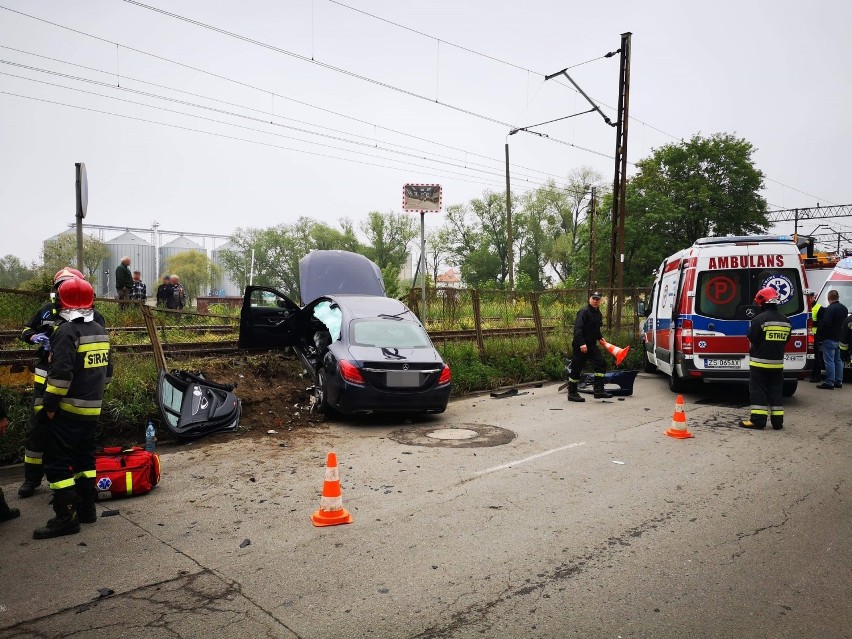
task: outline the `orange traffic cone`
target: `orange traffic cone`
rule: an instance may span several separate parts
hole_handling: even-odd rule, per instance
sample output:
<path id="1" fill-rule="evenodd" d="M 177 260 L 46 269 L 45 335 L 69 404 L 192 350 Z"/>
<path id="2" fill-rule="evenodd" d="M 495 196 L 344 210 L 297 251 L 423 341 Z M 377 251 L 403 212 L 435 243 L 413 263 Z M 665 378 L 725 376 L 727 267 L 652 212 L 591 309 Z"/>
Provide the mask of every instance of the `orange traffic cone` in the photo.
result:
<path id="1" fill-rule="evenodd" d="M 352 523 L 354 518 L 343 507 L 342 496 L 336 454 L 333 452 L 329 452 L 327 458 L 324 483 L 319 510 L 311 515 L 311 520 L 315 526 L 328 526 Z"/>
<path id="2" fill-rule="evenodd" d="M 615 357 L 616 363 L 616 367 L 620 365 L 629 353 L 630 346 L 622 348 L 607 342 L 603 339 L 600 339 L 599 342 L 609 353 Z"/>
<path id="3" fill-rule="evenodd" d="M 683 407 L 684 401 L 682 395 L 678 395 L 676 401 L 676 405 L 672 420 L 672 426 L 664 433 L 671 437 L 680 439 L 691 438 L 695 436 L 686 429 L 686 416 Z"/>

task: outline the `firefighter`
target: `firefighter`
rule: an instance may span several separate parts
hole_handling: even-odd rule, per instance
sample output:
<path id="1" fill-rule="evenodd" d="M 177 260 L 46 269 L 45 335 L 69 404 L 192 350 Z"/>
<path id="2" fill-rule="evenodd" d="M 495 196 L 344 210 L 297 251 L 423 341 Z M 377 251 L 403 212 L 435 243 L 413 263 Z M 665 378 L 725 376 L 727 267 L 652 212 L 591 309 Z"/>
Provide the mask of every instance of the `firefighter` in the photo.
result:
<path id="1" fill-rule="evenodd" d="M 33 407 L 44 393 L 50 347 L 50 339 L 57 317 L 56 303 L 52 300 L 42 306 L 25 325 L 20 338 L 28 344 L 39 344 L 34 370 Z M 23 498 L 31 497 L 41 482 L 43 475 L 42 463 L 43 443 L 43 435 L 36 413 L 32 411 L 27 429 L 24 458 L 24 480 L 18 490 L 18 497 Z M 55 298 L 56 293 L 63 282 L 75 277 L 84 278 L 81 272 L 71 267 L 65 267 L 56 273 L 53 279 L 54 290 L 50 297 Z M 105 319 L 95 310 L 94 320 L 105 327 Z"/>
<path id="2" fill-rule="evenodd" d="M 750 368 L 749 385 L 751 408 L 750 419 L 738 422 L 742 428 L 765 429 L 768 417 L 774 430 L 783 429 L 783 375 L 785 347 L 793 328 L 787 317 L 776 309 L 779 302 L 777 290 L 767 287 L 758 291 L 754 299 L 755 304 L 760 307 L 760 312 L 752 319 L 748 335 L 750 343 Z"/>
<path id="3" fill-rule="evenodd" d="M 58 320 L 53 332 L 45 391 L 35 407 L 44 429 L 44 471 L 53 493 L 53 506 L 56 516 L 50 519 L 45 526 L 34 531 L 33 539 L 46 539 L 80 532 L 80 523 L 94 523 L 98 520 L 95 505 L 95 432 L 105 389 L 112 375 L 109 339 L 104 328 L 94 320 L 94 292 L 91 285 L 80 277 L 63 282 L 58 291 Z"/>
<path id="4" fill-rule="evenodd" d="M 578 392 L 578 383 L 583 369 L 590 360 L 594 369 L 594 398 L 599 399 L 612 398 L 611 394 L 604 390 L 604 378 L 606 370 L 606 363 L 598 347 L 598 341 L 602 338 L 601 329 L 603 321 L 602 315 L 599 309 L 602 297 L 600 292 L 596 291 L 590 294 L 587 306 L 578 311 L 575 321 L 572 345 L 572 355 L 568 383 L 568 400 L 575 402 L 584 402 L 585 400 Z"/>

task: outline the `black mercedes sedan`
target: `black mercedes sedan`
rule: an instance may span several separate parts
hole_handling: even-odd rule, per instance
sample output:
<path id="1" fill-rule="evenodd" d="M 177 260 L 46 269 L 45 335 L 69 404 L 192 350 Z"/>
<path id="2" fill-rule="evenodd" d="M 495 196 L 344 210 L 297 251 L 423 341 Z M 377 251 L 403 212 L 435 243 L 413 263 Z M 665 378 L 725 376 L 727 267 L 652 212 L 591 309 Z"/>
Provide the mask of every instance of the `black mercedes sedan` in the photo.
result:
<path id="1" fill-rule="evenodd" d="M 300 306 L 278 291 L 268 287 L 246 287 L 241 313 L 239 346 L 244 349 L 291 347 L 313 379 L 313 410 L 324 412 L 332 410 L 347 414 L 381 412 L 408 413 L 440 413 L 446 410 L 451 390 L 451 373 L 416 316 L 400 301 L 386 297 L 380 270 L 377 265 L 364 256 L 346 251 L 313 251 L 300 260 L 300 291 L 304 305 Z"/>

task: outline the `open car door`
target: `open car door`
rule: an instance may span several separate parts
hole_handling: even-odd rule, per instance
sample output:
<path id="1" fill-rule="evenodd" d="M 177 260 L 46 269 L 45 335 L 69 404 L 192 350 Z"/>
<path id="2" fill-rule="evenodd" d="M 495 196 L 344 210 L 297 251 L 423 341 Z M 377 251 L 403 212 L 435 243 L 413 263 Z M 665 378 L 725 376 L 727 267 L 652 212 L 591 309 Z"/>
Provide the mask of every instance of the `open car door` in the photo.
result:
<path id="1" fill-rule="evenodd" d="M 241 348 L 276 348 L 296 345 L 298 341 L 295 319 L 301 308 L 284 294 L 272 288 L 248 286 L 245 291 L 240 320 L 240 329 L 238 345 Z"/>
<path id="2" fill-rule="evenodd" d="M 182 440 L 189 440 L 221 432 L 234 431 L 238 426 L 241 413 L 241 401 L 233 392 L 233 385 L 218 384 L 199 375 L 180 370 L 175 370 L 170 372 L 161 371 L 158 378 L 157 402 L 163 422 L 174 436 Z"/>

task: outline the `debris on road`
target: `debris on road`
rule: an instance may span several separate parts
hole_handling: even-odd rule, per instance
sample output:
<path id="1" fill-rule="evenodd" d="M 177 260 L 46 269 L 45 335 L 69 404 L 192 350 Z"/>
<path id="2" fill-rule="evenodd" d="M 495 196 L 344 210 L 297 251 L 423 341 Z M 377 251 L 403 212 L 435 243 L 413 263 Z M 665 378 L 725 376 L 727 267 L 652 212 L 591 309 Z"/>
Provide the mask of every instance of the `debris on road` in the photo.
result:
<path id="1" fill-rule="evenodd" d="M 246 538 L 239 544 L 239 546 L 241 549 L 251 545 L 251 543 L 250 539 Z"/>
<path id="2" fill-rule="evenodd" d="M 120 511 L 117 509 L 113 510 L 106 510 L 102 511 L 101 516 L 101 517 L 105 517 L 116 516 L 120 514 Z"/>
<path id="3" fill-rule="evenodd" d="M 99 594 L 98 598 L 104 598 L 114 594 L 114 590 L 109 588 L 103 588 L 98 589 Z"/>

